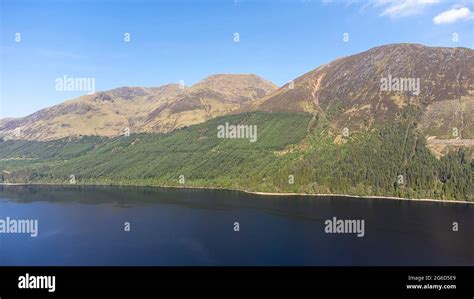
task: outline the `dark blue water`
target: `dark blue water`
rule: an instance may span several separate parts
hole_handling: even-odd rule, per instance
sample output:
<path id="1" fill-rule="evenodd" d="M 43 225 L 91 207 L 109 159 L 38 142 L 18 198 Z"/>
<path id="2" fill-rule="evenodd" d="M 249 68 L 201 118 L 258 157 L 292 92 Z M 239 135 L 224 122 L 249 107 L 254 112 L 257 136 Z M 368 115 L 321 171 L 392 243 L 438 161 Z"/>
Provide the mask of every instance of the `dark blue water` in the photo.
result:
<path id="1" fill-rule="evenodd" d="M 262 196 L 230 191 L 169 189 L 130 187 L 102 187 L 0 186 L 0 219 L 37 219 L 39 223 L 39 235 L 35 238 L 22 234 L 0 234 L 0 265 L 226 265 L 413 265 L 474 265 L 474 205 L 333 197 L 273 196 Z M 326 234 L 324 220 L 333 218 L 365 220 L 365 237 L 359 238 L 352 234 Z M 124 232 L 124 222 L 131 223 L 131 232 Z M 240 222 L 240 232 L 234 232 L 234 222 Z M 459 231 L 452 230 L 454 220 L 459 223 Z"/>

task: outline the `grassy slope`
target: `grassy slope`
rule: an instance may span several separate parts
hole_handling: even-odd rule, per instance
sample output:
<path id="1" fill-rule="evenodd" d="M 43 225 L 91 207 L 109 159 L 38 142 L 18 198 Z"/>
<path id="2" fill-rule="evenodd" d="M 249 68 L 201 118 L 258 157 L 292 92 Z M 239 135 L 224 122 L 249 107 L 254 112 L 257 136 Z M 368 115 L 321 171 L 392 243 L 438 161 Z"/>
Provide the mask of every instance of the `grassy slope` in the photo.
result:
<path id="1" fill-rule="evenodd" d="M 316 122 L 310 134 L 306 134 L 310 116 L 306 114 L 280 114 L 248 113 L 239 115 L 220 117 L 207 122 L 167 134 L 141 134 L 111 139 L 89 137 L 71 141 L 65 140 L 46 142 L 11 141 L 0 143 L 0 157 L 4 171 L 0 180 L 7 182 L 33 182 L 66 183 L 72 173 L 78 183 L 91 184 L 149 184 L 178 186 L 180 174 L 184 176 L 186 186 L 217 187 L 273 192 L 342 193 L 358 195 L 388 195 L 466 200 L 474 200 L 473 183 L 473 163 L 465 158 L 462 153 L 452 153 L 438 162 L 426 148 L 424 140 L 417 135 L 414 124 L 408 122 L 389 126 L 366 133 L 352 135 L 344 145 L 333 144 L 333 138 L 325 133 L 325 124 L 323 120 Z M 217 126 L 225 123 L 258 125 L 258 141 L 254 144 L 245 139 L 217 139 Z M 403 174 L 404 184 L 397 184 L 398 176 Z M 294 184 L 289 184 L 288 175 L 294 175 Z"/>

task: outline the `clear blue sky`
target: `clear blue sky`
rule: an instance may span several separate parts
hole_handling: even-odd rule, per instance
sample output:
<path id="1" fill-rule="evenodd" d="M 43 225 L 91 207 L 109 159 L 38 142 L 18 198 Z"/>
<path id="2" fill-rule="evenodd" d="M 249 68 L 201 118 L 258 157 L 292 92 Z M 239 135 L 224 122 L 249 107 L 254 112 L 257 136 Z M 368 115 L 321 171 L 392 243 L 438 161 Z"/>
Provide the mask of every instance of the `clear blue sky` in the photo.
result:
<path id="1" fill-rule="evenodd" d="M 1 38 L 1 105 L 0 117 L 13 117 L 22 116 L 86 93 L 82 92 L 59 92 L 55 90 L 55 79 L 64 75 L 71 77 L 93 77 L 96 81 L 96 90 L 106 90 L 122 86 L 158 86 L 183 80 L 189 86 L 207 76 L 217 73 L 254 73 L 280 85 L 338 57 L 354 54 L 379 45 L 402 42 L 411 42 L 434 46 L 460 46 L 474 48 L 474 1 L 408 0 L 370 0 L 362 1 L 340 0 L 248 1 L 244 0 L 148 1 L 46 1 L 0 0 Z M 126 32 L 131 33 L 131 43 L 125 43 L 123 39 Z M 240 33 L 240 43 L 234 43 L 234 32 Z M 16 32 L 21 33 L 21 43 L 14 42 Z M 451 35 L 458 32 L 459 42 L 453 42 Z M 344 32 L 349 33 L 349 42 L 343 42 Z"/>

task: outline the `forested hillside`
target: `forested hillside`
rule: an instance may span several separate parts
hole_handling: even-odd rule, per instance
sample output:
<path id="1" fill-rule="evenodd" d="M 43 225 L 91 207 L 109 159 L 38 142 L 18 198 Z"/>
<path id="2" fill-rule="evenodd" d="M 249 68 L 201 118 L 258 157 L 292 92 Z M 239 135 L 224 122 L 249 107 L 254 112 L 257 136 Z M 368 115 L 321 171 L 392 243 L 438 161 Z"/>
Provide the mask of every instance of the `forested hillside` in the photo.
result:
<path id="1" fill-rule="evenodd" d="M 471 152 L 461 149 L 444 156 L 438 161 L 427 148 L 425 138 L 417 133 L 416 123 L 410 113 L 406 113 L 400 122 L 349 135 L 341 139 L 329 133 L 326 117 L 301 113 L 273 113 L 254 112 L 216 118 L 203 123 L 164 134 L 135 134 L 116 138 L 87 137 L 49 141 L 0 141 L 0 181 L 7 183 L 34 183 L 121 184 L 227 188 L 267 192 L 338 193 L 357 195 L 377 195 L 474 201 L 474 187 L 473 183 L 474 163 Z M 217 137 L 218 126 L 227 123 L 232 124 L 256 125 L 258 129 L 258 140 L 252 143 L 247 139 L 221 139 Z"/>

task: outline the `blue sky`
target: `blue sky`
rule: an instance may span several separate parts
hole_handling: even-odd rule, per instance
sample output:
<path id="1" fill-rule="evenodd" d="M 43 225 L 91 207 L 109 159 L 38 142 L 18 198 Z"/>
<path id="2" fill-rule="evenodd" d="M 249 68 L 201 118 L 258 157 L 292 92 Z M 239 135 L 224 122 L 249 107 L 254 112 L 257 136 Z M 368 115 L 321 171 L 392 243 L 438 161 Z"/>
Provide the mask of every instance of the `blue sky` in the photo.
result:
<path id="1" fill-rule="evenodd" d="M 439 0 L 368 0 L 364 1 L 344 0 L 324 0 L 264 1 L 253 0 L 137 1 L 46 1 L 0 0 L 1 102 L 0 118 L 24 116 L 43 108 L 86 93 L 82 92 L 55 91 L 55 79 L 62 76 L 95 78 L 96 90 L 106 90 L 122 86 L 157 86 L 182 80 L 189 86 L 210 75 L 218 73 L 253 73 L 280 85 L 338 57 L 354 54 L 380 45 L 403 42 L 418 43 L 431 46 L 474 47 L 474 0 L 445 1 Z M 130 33 L 130 42 L 124 42 L 124 33 Z M 343 33 L 349 33 L 349 42 L 343 42 Z M 21 33 L 21 42 L 15 42 L 16 33 Z M 234 33 L 239 33 L 240 42 L 234 42 Z M 458 33 L 458 42 L 453 42 L 453 33 Z"/>

